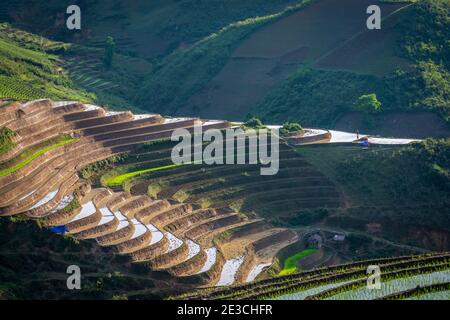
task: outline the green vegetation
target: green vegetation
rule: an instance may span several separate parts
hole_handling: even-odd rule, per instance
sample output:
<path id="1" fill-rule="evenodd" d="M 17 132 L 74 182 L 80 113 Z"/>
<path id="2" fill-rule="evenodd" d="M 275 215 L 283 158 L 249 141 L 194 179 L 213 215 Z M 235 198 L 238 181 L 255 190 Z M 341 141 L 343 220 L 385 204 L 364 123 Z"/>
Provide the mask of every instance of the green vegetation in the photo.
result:
<path id="1" fill-rule="evenodd" d="M 104 54 L 103 63 L 106 68 L 106 69 L 110 69 L 113 63 L 114 54 L 115 48 L 115 43 L 113 37 L 109 36 L 106 38 L 105 45 L 105 50 Z"/>
<path id="2" fill-rule="evenodd" d="M 418 286 L 413 289 L 406 290 L 389 295 L 383 297 L 383 300 L 400 300 L 409 299 L 428 300 L 429 297 L 432 300 L 448 300 L 450 297 L 450 282 L 446 283 L 440 283 L 431 285 L 423 286 Z"/>
<path id="3" fill-rule="evenodd" d="M 367 282 L 367 266 L 372 265 L 380 266 L 382 277 L 382 283 L 387 283 L 392 280 L 405 280 L 409 283 L 407 289 L 416 287 L 423 280 L 429 280 L 431 276 L 436 284 L 448 282 L 449 266 L 449 253 L 434 253 L 421 255 L 365 260 L 335 266 L 319 268 L 312 270 L 276 277 L 255 282 L 250 284 L 238 285 L 225 288 L 210 288 L 202 289 L 175 297 L 169 297 L 173 299 L 223 299 L 227 300 L 282 299 L 298 300 L 309 299 L 325 299 L 349 291 L 364 289 Z M 368 290 L 377 294 L 388 295 L 392 293 L 387 290 Z M 396 291 L 405 290 L 405 282 L 398 286 L 389 286 Z"/>
<path id="4" fill-rule="evenodd" d="M 450 14 L 450 6 L 447 0 L 423 0 L 414 5 L 412 13 L 402 21 L 402 29 L 405 33 L 402 48 L 407 56 L 416 61 L 425 61 L 430 60 L 437 64 L 441 64 L 448 69 L 450 61 L 448 42 L 448 29 L 450 25 L 448 18 Z M 417 25 L 412 25 L 413 22 Z"/>
<path id="5" fill-rule="evenodd" d="M 71 202 L 66 206 L 60 210 L 59 211 L 58 213 L 63 214 L 71 212 L 76 209 L 80 207 L 81 205 L 78 196 L 75 195 Z"/>
<path id="6" fill-rule="evenodd" d="M 358 111 L 366 113 L 375 113 L 380 111 L 381 109 L 381 104 L 378 100 L 376 94 L 371 94 L 363 95 L 358 98 L 353 105 L 353 110 Z"/>
<path id="7" fill-rule="evenodd" d="M 287 136 L 292 133 L 298 132 L 303 130 L 302 126 L 298 123 L 294 122 L 290 122 L 288 121 L 286 122 L 285 122 L 280 130 L 280 134 L 286 136 Z"/>
<path id="8" fill-rule="evenodd" d="M 244 129 L 264 129 L 265 127 L 259 118 L 255 117 L 252 117 L 245 121 L 241 127 Z"/>
<path id="9" fill-rule="evenodd" d="M 40 229 L 32 220 L 11 222 L 8 218 L 0 218 L 0 225 L 0 288 L 0 295 L 2 299 L 12 300 L 75 299 L 111 299 L 115 296 L 123 298 L 136 299 L 161 299 L 168 291 L 173 290 L 174 285 L 169 286 L 163 281 L 153 279 L 150 269 L 131 265 L 126 257 L 114 254 L 112 249 L 97 246 L 94 242 L 84 241 L 74 241 L 73 237 L 63 237 L 56 235 L 44 228 Z M 54 276 L 58 274 L 64 275 L 68 265 L 79 265 L 84 270 L 82 290 L 67 290 L 66 281 Z M 29 273 L 32 265 L 33 272 Z"/>
<path id="10" fill-rule="evenodd" d="M 400 205 L 426 203 L 435 205 L 449 201 L 450 177 L 448 170 L 450 166 L 449 145 L 450 139 L 434 140 L 431 139 L 399 147 L 373 147 L 369 150 L 362 150 L 358 147 L 346 146 L 301 147 L 296 150 L 325 174 L 341 184 L 347 194 L 352 195 L 351 200 L 360 205 Z"/>
<path id="11" fill-rule="evenodd" d="M 100 105 L 106 105 L 118 109 L 124 109 L 140 113 L 142 112 L 134 102 L 135 96 L 137 95 L 141 85 L 151 68 L 151 63 L 145 60 L 135 57 L 126 56 L 114 51 L 110 67 L 105 62 L 105 55 L 108 50 L 104 46 L 104 40 L 101 48 L 84 47 L 79 45 L 72 45 L 65 54 L 59 57 L 64 60 L 64 66 L 70 77 L 78 86 L 95 94 L 94 102 Z"/>
<path id="12" fill-rule="evenodd" d="M 191 44 L 221 29 L 234 22 L 244 20 L 251 17 L 264 16 L 282 10 L 287 6 L 296 4 L 300 0 L 274 0 L 270 1 L 260 0 L 248 1 L 224 0 L 186 0 L 182 1 L 174 0 L 157 0 L 149 2 L 144 1 L 137 6 L 131 6 L 127 0 L 118 0 L 111 2 L 103 2 L 89 1 L 89 10 L 84 13 L 83 28 L 92 30 L 94 36 L 86 41 L 89 45 L 102 47 L 105 37 L 109 35 L 114 35 L 118 51 L 131 56 L 141 54 L 146 58 L 154 58 L 153 51 L 163 43 L 163 48 L 157 50 L 157 54 L 167 54 L 184 44 Z M 34 30 L 40 33 L 51 33 L 56 39 L 73 40 L 77 34 L 59 26 L 52 26 L 52 17 L 66 8 L 59 0 L 49 0 L 45 2 L 32 2 L 25 0 L 16 0 L 15 3 L 27 6 L 28 10 L 33 13 L 34 20 L 23 18 L 19 15 L 21 10 L 15 11 L 13 7 L 8 10 L 12 20 L 16 20 L 28 30 Z M 158 41 L 149 41 L 157 37 Z"/>
<path id="13" fill-rule="evenodd" d="M 0 166 L 0 177 L 1 177 L 14 172 L 20 169 L 28 164 L 40 156 L 52 150 L 77 140 L 76 138 L 73 138 L 67 135 L 63 135 L 57 138 L 47 141 L 37 146 L 30 148 L 23 152 L 13 159 L 4 164 Z"/>
<path id="14" fill-rule="evenodd" d="M 363 123 L 365 127 L 369 128 L 373 127 L 373 120 L 372 115 L 381 111 L 381 104 L 378 100 L 376 94 L 371 94 L 363 95 L 358 98 L 353 105 L 353 110 L 358 111 L 363 113 Z"/>
<path id="15" fill-rule="evenodd" d="M 277 175 L 271 176 L 260 175 L 260 165 L 239 165 L 231 166 L 202 164 L 178 166 L 173 164 L 171 160 L 171 154 L 172 148 L 176 143 L 169 141 L 149 144 L 126 156 L 123 161 L 107 160 L 93 164 L 81 170 L 81 176 L 104 186 L 120 186 L 125 190 L 149 195 L 153 197 L 171 198 L 176 197 L 185 201 L 197 203 L 205 207 L 214 206 L 231 207 L 234 211 L 250 214 L 257 214 L 268 219 L 274 223 L 295 222 L 289 218 L 301 216 L 305 213 L 305 218 L 309 215 L 308 211 L 326 207 L 331 209 L 339 206 L 340 198 L 333 185 L 288 146 L 284 144 L 280 145 L 280 169 Z M 310 219 L 319 222 L 319 215 L 311 214 Z"/>
<path id="16" fill-rule="evenodd" d="M 367 280 L 356 280 L 346 284 L 342 284 L 330 290 L 320 292 L 309 297 L 309 299 L 318 300 L 370 300 L 379 299 L 394 293 L 402 292 L 416 288 L 418 283 L 435 284 L 446 283 L 449 277 L 448 265 L 444 265 L 434 266 L 432 265 L 420 268 L 412 268 L 409 270 L 400 270 L 383 275 L 380 290 L 372 290 L 367 287 Z"/>
<path id="17" fill-rule="evenodd" d="M 309 4 L 311 0 L 304 0 L 279 12 L 272 14 L 245 19 L 241 21 L 234 22 L 216 32 L 211 34 L 195 43 L 188 48 L 180 48 L 161 61 L 148 76 L 148 81 L 142 88 L 139 103 L 150 107 L 152 111 L 156 111 L 174 114 L 180 107 L 184 105 L 188 98 L 202 89 L 223 67 L 240 41 L 259 28 L 304 7 Z M 176 96 L 172 92 L 177 92 Z"/>
<path id="18" fill-rule="evenodd" d="M 450 165 L 450 139 L 443 140 L 428 140 L 403 147 L 384 150 L 375 150 L 362 154 L 357 155 L 341 163 L 336 163 L 336 178 L 344 185 L 349 187 L 355 186 L 351 189 L 360 189 L 355 193 L 363 199 L 381 200 L 385 203 L 397 204 L 430 203 L 438 204 L 449 201 L 450 181 L 450 175 L 449 171 Z"/>
<path id="19" fill-rule="evenodd" d="M 15 145 L 12 139 L 14 137 L 15 133 L 10 129 L 6 127 L 0 129 L 0 154 L 3 154 L 11 150 L 15 147 Z"/>
<path id="20" fill-rule="evenodd" d="M 288 275 L 293 273 L 297 271 L 297 264 L 299 260 L 305 257 L 315 253 L 319 251 L 318 250 L 313 248 L 308 248 L 289 257 L 284 261 L 283 269 L 281 270 L 279 274 L 280 276 L 284 275 Z"/>
<path id="21" fill-rule="evenodd" d="M 413 3 L 419 1 L 417 0 L 378 0 L 378 2 L 385 3 Z"/>
<path id="22" fill-rule="evenodd" d="M 371 90 L 376 92 L 385 109 L 393 109 L 397 107 L 391 102 L 394 98 L 389 91 L 385 82 L 373 75 L 364 75 L 343 71 L 316 70 L 308 67 L 303 67 L 298 70 L 277 88 L 268 93 L 265 99 L 254 107 L 252 113 L 258 115 L 265 122 L 282 123 L 286 121 L 294 122 L 299 121 L 306 126 L 330 126 L 345 113 L 351 110 L 351 106 L 357 98 Z"/>
<path id="23" fill-rule="evenodd" d="M 281 10 L 290 5 L 295 5 L 300 1 L 296 0 L 280 0 L 264 1 L 260 0 L 250 1 L 219 1 L 197 0 L 191 0 L 180 3 L 172 12 L 171 19 L 165 19 L 157 26 L 159 35 L 174 45 L 181 42 L 199 40 L 220 30 L 233 22 L 240 21 L 253 17 L 265 16 L 273 12 Z"/>
<path id="24" fill-rule="evenodd" d="M 16 42 L 14 37 L 8 37 L 9 33 L 9 29 L 4 30 L 4 24 L 0 29 L 0 97 L 5 98 L 10 98 L 14 100 L 29 100 L 42 98 L 67 99 L 86 101 L 92 101 L 95 97 L 91 94 L 77 88 L 60 66 L 60 62 L 57 56 L 45 52 L 44 50 L 50 48 L 45 42 L 39 51 L 35 42 L 31 42 L 31 45 L 25 46 L 22 43 L 29 40 L 21 40 L 21 42 Z"/>
<path id="25" fill-rule="evenodd" d="M 304 158 L 338 185 L 347 200 L 348 208 L 344 210 L 330 211 L 323 221 L 327 226 L 356 233 L 347 237 L 348 244 L 353 248 L 358 248 L 362 257 L 367 257 L 364 253 L 380 253 L 373 249 L 373 244 L 366 237 L 371 224 L 378 228 L 379 236 L 389 240 L 419 248 L 427 248 L 433 250 L 441 250 L 439 242 L 428 242 L 417 232 L 418 228 L 426 233 L 436 231 L 446 233 L 450 230 L 449 209 L 449 197 L 450 183 L 448 170 L 449 166 L 449 140 L 428 140 L 404 146 L 372 146 L 366 151 L 357 146 L 342 145 L 316 146 L 306 146 L 296 149 Z M 275 220 L 282 227 L 287 223 L 296 223 L 296 218 Z M 300 221 L 302 216 L 298 214 Z"/>
<path id="26" fill-rule="evenodd" d="M 292 227 L 299 226 L 305 226 L 312 225 L 321 221 L 325 219 L 329 214 L 329 210 L 324 208 L 314 210 L 308 210 L 302 211 L 294 215 L 288 217 L 275 219 L 272 222 L 280 226 Z"/>
<path id="27" fill-rule="evenodd" d="M 7 24 L 0 24 L 0 97 L 18 100 L 29 100 L 41 98 L 50 98 L 56 100 L 78 100 L 84 102 L 113 106 L 118 109 L 125 107 L 129 110 L 140 112 L 143 110 L 130 104 L 152 64 L 142 59 L 114 53 L 114 63 L 108 70 L 103 63 L 105 49 L 85 47 L 78 45 L 52 41 L 34 34 L 13 28 Z"/>
<path id="28" fill-rule="evenodd" d="M 173 168 L 184 165 L 189 165 L 187 164 L 170 164 L 172 165 L 167 165 L 158 167 L 145 169 L 131 172 L 123 173 L 125 174 L 116 175 L 109 173 L 106 175 L 102 176 L 101 181 L 102 185 L 110 187 L 122 185 L 125 181 L 126 180 L 135 176 L 150 172 L 158 171 Z"/>
<path id="29" fill-rule="evenodd" d="M 107 171 L 113 169 L 115 165 L 121 164 L 121 163 L 125 162 L 128 157 L 128 154 L 118 154 L 120 155 L 115 155 L 103 160 L 98 161 L 90 164 L 80 169 L 80 174 L 82 178 L 87 179 L 93 183 L 97 181 L 100 177 L 103 174 Z"/>
<path id="30" fill-rule="evenodd" d="M 24 48 L 34 51 L 51 53 L 55 54 L 62 53 L 68 49 L 69 45 L 62 42 L 54 41 L 38 35 L 33 33 L 31 33 L 13 28 L 10 24 L 0 22 L 0 38 L 5 40 L 14 42 Z"/>
<path id="31" fill-rule="evenodd" d="M 104 19 L 94 19 L 97 40 L 80 45 L 69 45 L 8 29 L 0 33 L 3 41 L 19 46 L 21 50 L 8 50 L 17 56 L 24 49 L 27 57 L 33 55 L 33 61 L 27 61 L 22 55 L 5 60 L 0 65 L 0 96 L 27 99 L 43 97 L 85 100 L 117 107 L 133 104 L 133 108 L 173 114 L 180 110 L 190 98 L 200 92 L 222 69 L 229 60 L 232 53 L 242 41 L 259 29 L 309 5 L 312 1 L 277 0 L 273 1 L 253 1 L 246 3 L 235 1 L 190 1 L 149 4 L 140 13 L 120 0 L 111 8 L 103 4 L 93 4 L 92 14 L 100 14 Z M 425 0 L 414 3 L 399 16 L 393 31 L 399 35 L 393 45 L 399 59 L 408 60 L 408 65 L 382 77 L 349 71 L 319 70 L 307 64 L 292 72 L 288 79 L 272 90 L 252 108 L 251 112 L 266 122 L 298 121 L 307 126 L 331 126 L 344 114 L 352 110 L 353 103 L 368 92 L 373 92 L 383 107 L 383 112 L 394 111 L 427 110 L 440 113 L 446 120 L 449 116 L 450 83 L 447 38 L 449 6 L 446 0 Z M 104 48 L 104 38 L 112 33 L 116 44 L 115 62 L 109 69 L 104 67 L 105 56 L 111 56 L 111 50 Z M 45 4 L 46 12 L 57 12 L 60 5 L 53 0 Z M 111 23 L 111 17 L 101 15 L 112 10 L 121 10 L 115 19 L 121 23 Z M 140 42 L 127 36 L 131 25 L 139 31 L 136 36 Z M 42 17 L 33 22 L 38 30 L 49 22 Z M 162 44 L 155 44 L 140 35 L 150 35 L 162 40 Z M 150 61 L 146 55 L 156 50 L 160 56 Z M 129 20 L 137 15 L 141 18 L 136 25 Z M 197 113 L 200 107 L 194 104 L 191 111 Z M 33 5 L 35 13 L 44 9 Z M 64 34 L 62 38 L 70 39 L 71 34 Z M 30 22 L 22 21 L 25 26 Z"/>
<path id="32" fill-rule="evenodd" d="M 401 15 L 400 22 L 395 26 L 395 31 L 403 36 L 397 38 L 397 53 L 412 62 L 413 66 L 403 69 L 399 69 L 383 77 L 360 74 L 344 71 L 332 71 L 312 69 L 304 67 L 294 73 L 283 83 L 277 88 L 269 93 L 263 101 L 259 103 L 253 108 L 252 113 L 260 116 L 265 122 L 299 121 L 309 126 L 331 126 L 345 113 L 351 110 L 351 106 L 358 97 L 369 92 L 374 92 L 383 106 L 383 112 L 398 110 L 408 111 L 414 109 L 426 110 L 436 112 L 448 120 L 450 115 L 450 97 L 449 48 L 447 36 L 450 25 L 448 18 L 450 14 L 450 6 L 447 0 L 426 0 L 416 2 L 408 10 L 408 14 Z"/>

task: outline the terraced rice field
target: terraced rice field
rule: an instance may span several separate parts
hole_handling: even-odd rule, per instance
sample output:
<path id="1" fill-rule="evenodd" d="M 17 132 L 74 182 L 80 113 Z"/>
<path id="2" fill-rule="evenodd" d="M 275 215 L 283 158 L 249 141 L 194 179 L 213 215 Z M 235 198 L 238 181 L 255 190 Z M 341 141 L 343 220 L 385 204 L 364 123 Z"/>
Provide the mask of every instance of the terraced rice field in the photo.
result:
<path id="1" fill-rule="evenodd" d="M 450 290 L 445 290 L 447 291 L 442 291 L 427 293 L 418 294 L 418 295 L 407 298 L 404 300 L 450 300 Z"/>
<path id="2" fill-rule="evenodd" d="M 340 292 L 326 299 L 328 300 L 372 300 L 377 299 L 396 293 L 405 291 L 421 286 L 421 287 L 441 283 L 445 283 L 450 281 L 450 270 L 445 270 L 443 271 L 439 271 L 427 274 L 423 274 L 407 277 L 385 281 L 381 282 L 381 289 L 369 289 L 366 287 Z"/>
<path id="3" fill-rule="evenodd" d="M 243 285 L 237 285 L 222 289 L 207 288 L 190 294 L 181 295 L 173 298 L 194 299 L 260 299 L 297 300 L 312 299 L 345 300 L 350 299 L 355 300 L 392 299 L 434 299 L 447 296 L 450 283 L 450 256 L 448 252 L 416 256 L 407 256 L 395 258 L 370 260 L 318 269 L 259 281 Z M 367 283 L 373 283 L 368 278 L 366 270 L 369 265 L 378 265 L 381 270 L 381 276 L 380 289 L 372 289 L 367 287 Z"/>
<path id="4" fill-rule="evenodd" d="M 192 131 L 194 125 L 201 125 L 205 128 L 224 129 L 230 125 L 225 121 L 206 121 L 194 118 L 182 118 L 166 119 L 157 114 L 136 116 L 129 112 L 107 112 L 100 107 L 74 102 L 64 102 L 54 103 L 49 100 L 39 100 L 23 104 L 19 103 L 6 105 L 0 119 L 0 124 L 14 131 L 14 148 L 0 155 L 0 160 L 5 167 L 0 178 L 0 215 L 7 216 L 19 214 L 38 220 L 41 226 L 49 227 L 58 226 L 79 240 L 93 239 L 101 246 L 113 247 L 115 252 L 126 255 L 131 262 L 144 264 L 153 270 L 164 272 L 170 276 L 173 281 L 198 286 L 207 285 L 220 286 L 249 281 L 255 278 L 271 261 L 278 250 L 297 240 L 296 234 L 290 230 L 272 227 L 261 219 L 253 215 L 246 215 L 226 205 L 208 207 L 193 201 L 194 197 L 183 189 L 159 190 L 155 196 L 148 196 L 147 176 L 164 184 L 172 180 L 181 183 L 183 176 L 206 171 L 206 166 L 194 163 L 180 166 L 171 163 L 170 154 L 173 143 L 168 140 L 175 128 L 186 128 Z M 79 175 L 88 177 L 99 172 L 103 175 L 98 179 L 106 185 L 102 188 L 93 188 L 88 180 L 81 179 Z M 212 169 L 211 178 L 216 179 L 223 166 Z M 126 184 L 133 192 L 124 191 Z M 115 186 L 115 192 L 106 186 Z M 245 241 L 245 247 L 240 246 Z"/>
<path id="5" fill-rule="evenodd" d="M 2 169 L 3 166 L 0 166 L 0 177 L 15 172 L 28 164 L 42 155 L 56 148 L 58 148 L 77 140 L 76 138 L 70 138 L 63 141 L 56 143 L 50 145 L 41 149 L 40 149 L 29 156 L 27 157 L 26 158 L 24 154 L 19 155 L 18 158 L 25 158 L 25 159 L 14 165 L 8 168 Z M 15 158 L 14 160 L 13 158 L 12 162 L 16 162 Z"/>
<path id="6" fill-rule="evenodd" d="M 283 268 L 280 272 L 279 275 L 285 275 L 290 274 L 296 271 L 297 269 L 297 264 L 299 260 L 309 255 L 316 253 L 319 250 L 310 248 L 302 251 L 294 255 L 289 257 L 285 260 Z"/>
<path id="7" fill-rule="evenodd" d="M 61 67 L 62 61 L 57 55 L 50 53 L 52 50 L 63 51 L 69 46 L 60 42 L 55 42 L 27 32 L 15 29 L 5 23 L 0 23 L 0 67 L 1 71 L 0 80 L 0 97 L 18 100 L 26 100 L 39 99 L 49 97 L 60 99 L 65 98 L 87 101 L 92 101 L 94 97 L 93 95 L 81 90 L 72 83 L 64 69 Z"/>
<path id="8" fill-rule="evenodd" d="M 125 166 L 127 171 L 137 172 L 144 168 L 161 166 L 166 169 L 160 172 L 154 171 L 126 181 L 121 179 L 127 174 L 120 171 L 120 167 L 104 174 L 102 178 L 103 182 L 118 178 L 133 194 L 148 194 L 155 197 L 180 199 L 184 202 L 195 202 L 207 207 L 212 203 L 216 207 L 230 206 L 243 212 L 255 212 L 264 216 L 276 211 L 278 216 L 286 216 L 303 208 L 327 207 L 332 208 L 340 207 L 340 195 L 328 179 L 315 170 L 296 153 L 287 146 L 281 146 L 280 155 L 280 169 L 276 176 L 260 176 L 259 171 L 259 166 L 249 165 L 236 165 L 232 166 L 220 165 L 209 166 L 200 164 L 169 167 L 170 159 L 170 146 L 162 146 L 140 151 L 138 156 L 128 160 Z"/>
<path id="9" fill-rule="evenodd" d="M 102 181 L 106 186 L 110 187 L 119 186 L 123 184 L 126 180 L 139 175 L 150 172 L 173 168 L 182 165 L 180 164 L 171 164 L 173 165 L 169 165 L 152 168 L 145 169 L 126 173 L 108 178 L 105 177 Z"/>
<path id="10" fill-rule="evenodd" d="M 338 210 L 342 204 L 341 193 L 334 184 L 287 144 L 280 144 L 280 170 L 276 176 L 260 176 L 260 165 L 208 165 L 195 163 L 178 166 L 170 163 L 170 155 L 174 142 L 168 140 L 175 129 L 184 128 L 192 132 L 195 125 L 221 130 L 231 126 L 227 121 L 210 121 L 194 118 L 167 119 L 157 114 L 136 116 L 129 112 L 107 112 L 102 108 L 75 102 L 53 102 L 49 100 L 39 100 L 26 103 L 9 103 L 4 105 L 0 119 L 0 126 L 13 131 L 14 147 L 0 154 L 0 161 L 6 171 L 0 177 L 0 216 L 19 215 L 37 220 L 42 227 L 59 227 L 78 240 L 93 240 L 100 246 L 112 248 L 114 253 L 122 255 L 130 262 L 146 266 L 152 270 L 165 273 L 170 281 L 192 288 L 201 287 L 205 289 L 185 294 L 179 298 L 269 299 L 278 298 L 289 299 L 394 298 L 393 294 L 401 293 L 412 297 L 411 290 L 417 290 L 418 295 L 448 290 L 449 252 L 365 261 L 296 273 L 255 281 L 272 263 L 281 249 L 298 242 L 299 236 L 295 231 L 274 225 L 271 219 L 288 217 L 302 209 L 319 209 Z M 366 269 L 369 264 L 379 264 L 383 275 L 383 289 L 376 294 L 363 291 L 367 276 Z M 308 249 L 290 257 L 285 264 L 285 272 L 293 272 L 299 259 L 315 252 Z M 93 187 L 93 181 L 104 182 L 104 187 Z M 245 154 L 251 155 L 246 145 Z M 114 185 L 114 191 L 107 185 Z"/>

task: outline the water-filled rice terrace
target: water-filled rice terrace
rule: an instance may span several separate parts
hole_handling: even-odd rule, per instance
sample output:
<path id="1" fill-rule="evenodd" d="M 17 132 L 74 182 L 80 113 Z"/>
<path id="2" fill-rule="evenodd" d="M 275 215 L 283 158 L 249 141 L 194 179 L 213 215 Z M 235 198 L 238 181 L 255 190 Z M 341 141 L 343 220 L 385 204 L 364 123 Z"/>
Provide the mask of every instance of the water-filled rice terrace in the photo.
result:
<path id="1" fill-rule="evenodd" d="M 201 287 L 205 289 L 182 295 L 178 298 L 327 299 L 434 298 L 448 293 L 448 253 L 440 253 L 365 261 L 296 273 L 295 262 L 302 257 L 294 255 L 290 273 L 254 282 L 261 273 L 269 268 L 280 250 L 298 242 L 300 236 L 293 230 L 273 224 L 272 218 L 284 219 L 303 210 L 339 210 L 343 205 L 342 195 L 337 186 L 282 140 L 279 150 L 279 173 L 273 176 L 260 175 L 261 165 L 209 165 L 197 163 L 173 165 L 170 155 L 175 142 L 169 141 L 174 129 L 183 128 L 193 133 L 194 125 L 221 130 L 231 127 L 229 122 L 194 118 L 167 118 L 157 114 L 135 115 L 130 112 L 111 112 L 97 106 L 65 101 L 36 100 L 28 102 L 2 101 L 0 105 L 1 146 L 0 163 L 0 215 L 21 217 L 36 220 L 39 225 L 83 241 L 93 241 L 100 246 L 112 248 L 115 254 L 124 256 L 129 261 L 168 275 L 171 281 L 191 287 Z M 369 263 L 380 265 L 384 277 L 380 292 L 364 291 L 367 276 L 366 269 Z M 250 155 L 249 147 L 243 146 L 246 156 Z"/>
<path id="2" fill-rule="evenodd" d="M 0 156 L 2 172 L 0 179 L 0 215 L 5 216 L 18 215 L 37 220 L 42 227 L 57 228 L 78 239 L 94 240 L 101 246 L 113 247 L 117 254 L 125 255 L 132 261 L 169 274 L 181 282 L 197 286 L 227 285 L 251 281 L 270 264 L 280 249 L 297 241 L 298 237 L 293 230 L 272 226 L 264 217 L 271 212 L 277 212 L 278 216 L 288 215 L 299 208 L 329 207 L 334 209 L 340 205 L 339 195 L 332 183 L 301 158 L 293 149 L 283 144 L 280 150 L 280 173 L 275 176 L 261 176 L 259 165 L 219 165 L 211 166 L 199 164 L 173 165 L 169 156 L 174 143 L 169 140 L 174 129 L 183 128 L 192 131 L 195 125 L 222 130 L 231 125 L 225 121 L 212 121 L 193 118 L 165 118 L 157 114 L 135 115 L 130 112 L 109 112 L 100 107 L 73 102 L 53 102 L 49 100 L 39 100 L 25 103 L 9 101 L 2 102 L 1 126 L 8 129 L 8 147 Z"/>
<path id="3" fill-rule="evenodd" d="M 374 259 L 307 271 L 285 276 L 253 282 L 248 284 L 216 289 L 209 288 L 171 298 L 182 299 L 237 299 L 286 300 L 385 300 L 406 299 L 410 300 L 435 299 L 450 299 L 450 256 L 448 252 L 431 254 L 382 259 Z M 380 288 L 372 288 L 367 286 L 368 283 L 372 284 L 366 269 L 373 265 L 380 266 L 381 276 Z"/>

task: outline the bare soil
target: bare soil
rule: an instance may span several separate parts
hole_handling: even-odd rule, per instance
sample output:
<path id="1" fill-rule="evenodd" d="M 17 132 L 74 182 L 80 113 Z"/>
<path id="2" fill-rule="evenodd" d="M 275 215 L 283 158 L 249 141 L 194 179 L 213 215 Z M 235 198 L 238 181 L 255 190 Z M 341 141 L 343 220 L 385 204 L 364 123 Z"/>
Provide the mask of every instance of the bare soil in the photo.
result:
<path id="1" fill-rule="evenodd" d="M 221 118 L 229 120 L 242 120 L 254 105 L 261 101 L 273 89 L 279 85 L 303 64 L 310 64 L 319 68 L 350 71 L 380 75 L 385 74 L 399 67 L 408 66 L 405 61 L 395 56 L 395 43 L 397 34 L 391 31 L 397 20 L 397 14 L 386 20 L 382 30 L 370 31 L 366 30 L 366 8 L 374 2 L 370 0 L 321 0 L 302 10 L 257 31 L 245 40 L 234 52 L 231 58 L 218 75 L 201 91 L 190 98 L 185 107 L 179 110 L 179 114 L 195 115 L 206 118 Z M 380 4 L 383 18 L 406 4 Z"/>

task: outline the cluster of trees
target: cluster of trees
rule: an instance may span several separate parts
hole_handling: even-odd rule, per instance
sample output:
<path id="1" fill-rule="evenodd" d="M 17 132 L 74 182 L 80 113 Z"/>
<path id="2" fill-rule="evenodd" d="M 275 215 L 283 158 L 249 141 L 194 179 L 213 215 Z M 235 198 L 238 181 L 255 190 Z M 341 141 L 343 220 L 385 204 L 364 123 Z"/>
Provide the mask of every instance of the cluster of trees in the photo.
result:
<path id="1" fill-rule="evenodd" d="M 108 158 L 90 164 L 80 169 L 79 173 L 81 177 L 90 181 L 93 182 L 98 180 L 102 174 L 109 170 L 113 169 L 117 165 L 123 163 L 127 160 L 129 154 L 117 154 L 119 155 L 114 155 Z"/>
<path id="2" fill-rule="evenodd" d="M 364 111 L 367 124 L 371 123 L 371 114 L 381 111 L 381 105 L 383 111 L 420 109 L 438 112 L 448 121 L 450 117 L 450 74 L 449 70 L 450 46 L 448 35 L 450 28 L 450 2 L 446 0 L 423 0 L 413 4 L 408 10 L 408 14 L 402 15 L 400 24 L 396 27 L 401 35 L 398 39 L 398 51 L 401 56 L 411 61 L 411 68 L 404 70 L 400 69 L 384 77 L 378 77 L 341 71 L 331 71 L 302 68 L 295 73 L 278 88 L 274 90 L 251 111 L 266 121 L 280 122 L 289 119 L 299 119 L 307 126 L 331 126 L 345 113 L 352 110 Z"/>
<path id="3" fill-rule="evenodd" d="M 356 111 L 365 112 L 363 113 L 373 114 L 379 112 L 381 109 L 381 102 L 378 101 L 376 94 L 372 93 L 372 94 L 363 95 L 359 97 L 353 105 L 353 109 Z"/>
<path id="4" fill-rule="evenodd" d="M 7 152 L 13 148 L 14 148 L 15 144 L 14 144 L 13 140 L 12 140 L 15 134 L 12 130 L 6 127 L 5 127 L 1 129 L 0 130 L 0 154 L 6 153 Z"/>
<path id="5" fill-rule="evenodd" d="M 372 93 L 372 94 L 363 95 L 358 98 L 353 105 L 353 110 L 358 111 L 363 113 L 363 123 L 367 128 L 371 128 L 373 125 L 373 115 L 381 111 L 381 102 L 378 101 L 376 94 Z"/>
<path id="6" fill-rule="evenodd" d="M 253 116 L 251 117 L 250 117 L 243 123 L 242 128 L 245 129 L 249 128 L 250 129 L 261 129 L 265 128 L 265 127 L 259 118 Z"/>
<path id="7" fill-rule="evenodd" d="M 304 129 L 302 127 L 299 123 L 295 122 L 291 122 L 287 121 L 288 122 L 285 122 L 280 130 L 280 134 L 285 136 L 291 134 L 289 133 L 298 132 Z"/>
<path id="8" fill-rule="evenodd" d="M 321 209 L 305 211 L 300 212 L 296 215 L 291 217 L 286 218 L 287 225 L 293 227 L 291 226 L 311 225 L 319 222 L 326 218 L 329 214 L 328 210 L 324 208 L 321 208 Z"/>
<path id="9" fill-rule="evenodd" d="M 377 98 L 383 105 L 383 109 L 395 109 L 395 98 L 385 81 L 374 76 L 341 71 L 318 70 L 306 67 L 298 70 L 279 87 L 269 93 L 264 100 L 254 107 L 252 113 L 260 116 L 263 121 L 277 123 L 282 123 L 287 120 L 293 119 L 300 120 L 304 126 L 331 126 L 345 113 L 352 110 L 352 105 L 361 96 L 371 92 L 377 92 Z"/>
<path id="10" fill-rule="evenodd" d="M 399 205 L 408 205 L 428 203 L 436 205 L 450 202 L 450 138 L 445 139 L 430 139 L 398 148 L 376 149 L 355 156 L 337 164 L 336 170 L 337 178 L 342 184 L 350 187 L 357 186 L 359 191 L 367 201 L 377 199 L 384 202 Z"/>
<path id="11" fill-rule="evenodd" d="M 113 37 L 109 36 L 108 36 L 105 41 L 105 49 L 103 61 L 104 65 L 106 69 L 110 69 L 112 67 L 115 49 L 115 43 Z"/>
<path id="12" fill-rule="evenodd" d="M 406 75 L 407 81 L 405 84 L 405 99 L 410 107 L 420 107 L 434 110 L 440 112 L 448 121 L 450 117 L 450 41 L 448 36 L 450 28 L 450 2 L 447 0 L 423 0 L 415 3 L 410 13 L 403 20 L 400 25 L 400 29 L 402 34 L 400 47 L 404 56 L 415 62 L 415 66 L 413 70 Z"/>

